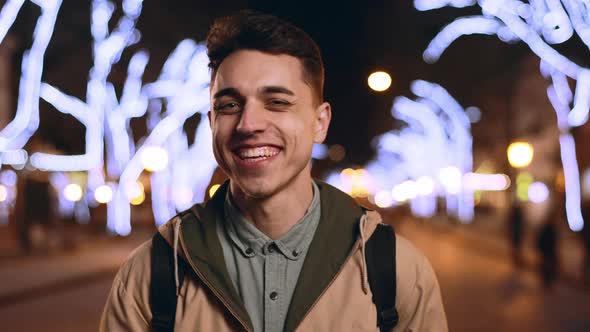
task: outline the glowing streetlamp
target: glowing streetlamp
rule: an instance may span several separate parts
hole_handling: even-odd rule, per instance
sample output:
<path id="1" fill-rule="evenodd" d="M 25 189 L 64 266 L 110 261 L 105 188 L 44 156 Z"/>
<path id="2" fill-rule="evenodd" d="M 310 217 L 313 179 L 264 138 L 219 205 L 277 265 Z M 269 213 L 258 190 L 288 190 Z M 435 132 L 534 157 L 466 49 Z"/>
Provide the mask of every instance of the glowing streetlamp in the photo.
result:
<path id="1" fill-rule="evenodd" d="M 517 168 L 522 168 L 527 166 L 531 163 L 534 154 L 534 150 L 531 144 L 526 142 L 515 142 L 510 144 L 507 150 L 508 161 L 512 167 Z"/>
<path id="2" fill-rule="evenodd" d="M 102 204 L 106 204 L 112 200 L 113 194 L 112 189 L 107 185 L 102 185 L 97 188 L 96 189 L 94 193 L 95 199 L 98 202 Z"/>
<path id="3" fill-rule="evenodd" d="M 64 189 L 63 193 L 66 199 L 73 202 L 76 202 L 81 200 L 83 195 L 83 191 L 80 185 L 75 183 L 72 183 L 67 185 Z"/>
<path id="4" fill-rule="evenodd" d="M 368 84 L 371 89 L 379 92 L 387 90 L 391 85 L 392 81 L 391 76 L 387 73 L 383 71 L 376 71 L 369 75 L 368 80 Z"/>

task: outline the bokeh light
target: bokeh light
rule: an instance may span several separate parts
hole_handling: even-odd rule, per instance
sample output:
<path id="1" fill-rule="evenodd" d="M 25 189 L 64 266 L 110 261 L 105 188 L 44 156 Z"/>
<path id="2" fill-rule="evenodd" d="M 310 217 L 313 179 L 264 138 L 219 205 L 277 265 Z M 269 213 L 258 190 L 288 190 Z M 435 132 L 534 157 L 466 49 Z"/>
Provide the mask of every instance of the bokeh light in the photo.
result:
<path id="1" fill-rule="evenodd" d="M 168 152 L 161 147 L 157 146 L 151 146 L 143 149 L 141 156 L 141 162 L 143 166 L 147 171 L 154 172 L 159 171 L 165 169 L 168 163 Z"/>
<path id="2" fill-rule="evenodd" d="M 470 106 L 472 107 L 467 107 L 465 110 L 465 112 L 471 123 L 478 123 L 481 119 L 481 111 L 478 107 Z"/>
<path id="3" fill-rule="evenodd" d="M 430 177 L 424 176 L 417 179 L 415 185 L 416 183 L 416 190 L 418 195 L 426 196 L 431 195 L 434 191 L 435 187 L 435 183 L 434 182 Z"/>
<path id="4" fill-rule="evenodd" d="M 1 172 L 0 173 L 0 183 L 10 187 L 11 186 L 15 186 L 17 183 L 17 175 L 15 171 L 11 170 L 5 170 Z"/>
<path id="5" fill-rule="evenodd" d="M 391 76 L 387 73 L 383 71 L 376 71 L 369 75 L 368 80 L 368 84 L 371 89 L 375 91 L 381 92 L 387 90 L 391 85 L 392 81 Z"/>
<path id="6" fill-rule="evenodd" d="M 80 185 L 76 183 L 69 183 L 64 189 L 63 193 L 65 198 L 69 201 L 76 202 L 81 200 L 83 195 L 83 191 Z"/>
<path id="7" fill-rule="evenodd" d="M 543 183 L 541 182 L 534 182 L 528 186 L 528 199 L 532 202 L 537 204 L 542 203 L 547 200 L 550 194 L 548 187 Z"/>
<path id="8" fill-rule="evenodd" d="M 100 203 L 105 204 L 111 201 L 113 196 L 113 192 L 110 186 L 106 185 L 102 185 L 95 189 L 94 196 L 95 200 Z"/>
<path id="9" fill-rule="evenodd" d="M 138 205 L 142 204 L 145 199 L 145 193 L 143 184 L 141 182 L 137 181 L 138 182 L 131 182 L 126 185 L 125 189 L 129 202 L 133 205 Z"/>
<path id="10" fill-rule="evenodd" d="M 395 201 L 400 202 L 404 202 L 416 198 L 417 194 L 417 189 L 416 182 L 411 180 L 407 180 L 395 186 L 392 190 L 392 197 Z"/>
<path id="11" fill-rule="evenodd" d="M 459 168 L 453 166 L 449 166 L 441 169 L 439 173 L 439 178 L 440 182 L 445 188 L 448 193 L 453 194 L 457 194 L 461 192 L 462 186 L 462 174 Z"/>
<path id="12" fill-rule="evenodd" d="M 386 208 L 390 207 L 393 203 L 393 199 L 391 193 L 388 191 L 383 190 L 378 192 L 377 193 L 374 198 L 375 205 L 376 205 L 381 208 Z"/>
<path id="13" fill-rule="evenodd" d="M 507 150 L 507 154 L 509 162 L 511 166 L 516 168 L 520 168 L 528 166 L 531 162 L 535 153 L 531 144 L 526 142 L 515 142 L 510 144 Z"/>

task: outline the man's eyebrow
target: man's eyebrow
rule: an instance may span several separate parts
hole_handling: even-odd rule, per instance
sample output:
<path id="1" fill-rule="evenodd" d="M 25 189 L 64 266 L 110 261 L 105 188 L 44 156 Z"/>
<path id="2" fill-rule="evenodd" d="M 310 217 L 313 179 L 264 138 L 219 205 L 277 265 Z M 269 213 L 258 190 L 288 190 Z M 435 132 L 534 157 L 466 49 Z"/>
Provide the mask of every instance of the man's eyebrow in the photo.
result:
<path id="1" fill-rule="evenodd" d="M 295 96 L 295 93 L 291 90 L 285 87 L 279 86 L 268 86 L 261 88 L 261 93 L 264 94 L 281 93 L 286 94 L 291 96 Z"/>
<path id="2" fill-rule="evenodd" d="M 216 99 L 220 98 L 224 96 L 240 97 L 242 96 L 238 91 L 237 89 L 230 87 L 229 88 L 225 88 L 221 90 L 220 90 L 213 95 L 213 98 Z"/>

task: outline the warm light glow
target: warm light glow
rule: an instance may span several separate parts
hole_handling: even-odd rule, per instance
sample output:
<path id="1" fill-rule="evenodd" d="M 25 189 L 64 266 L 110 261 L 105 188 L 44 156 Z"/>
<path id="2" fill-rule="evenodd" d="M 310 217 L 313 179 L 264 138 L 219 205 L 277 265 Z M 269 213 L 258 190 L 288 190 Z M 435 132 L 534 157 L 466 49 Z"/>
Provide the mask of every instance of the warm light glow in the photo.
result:
<path id="1" fill-rule="evenodd" d="M 531 162 L 533 158 L 534 152 L 532 145 L 526 142 L 514 142 L 508 147 L 507 154 L 509 162 L 511 166 L 516 168 L 520 168 L 528 166 Z"/>
<path id="2" fill-rule="evenodd" d="M 168 161 L 168 154 L 166 150 L 161 147 L 157 146 L 149 146 L 151 147 L 146 147 L 143 151 L 141 155 L 141 162 L 144 168 L 149 171 L 153 172 L 159 171 L 167 167 Z"/>
<path id="3" fill-rule="evenodd" d="M 209 192 L 209 197 L 213 197 L 216 191 L 219 189 L 220 185 L 218 184 L 214 184 L 210 187 Z"/>
<path id="4" fill-rule="evenodd" d="M 388 191 L 380 191 L 375 195 L 374 199 L 375 205 L 376 205 L 381 208 L 386 208 L 390 207 L 393 203 L 393 199 L 390 192 Z"/>
<path id="5" fill-rule="evenodd" d="M 368 197 L 369 193 L 367 189 L 363 187 L 357 186 L 353 186 L 351 190 L 350 195 L 353 197 L 364 198 Z"/>
<path id="6" fill-rule="evenodd" d="M 145 192 L 142 191 L 140 195 L 131 199 L 130 202 L 131 205 L 139 205 L 143 203 L 145 199 Z"/>
<path id="7" fill-rule="evenodd" d="M 364 198 L 368 197 L 371 190 L 372 184 L 371 186 L 372 181 L 370 175 L 366 170 L 361 168 L 362 169 L 353 170 L 350 174 L 350 189 L 349 194 L 353 197 Z"/>
<path id="8" fill-rule="evenodd" d="M 105 204 L 111 201 L 113 196 L 113 193 L 111 188 L 107 185 L 100 185 L 95 191 L 94 196 L 96 201 L 100 203 Z"/>
<path id="9" fill-rule="evenodd" d="M 8 195 L 8 191 L 6 187 L 6 186 L 0 184 L 0 202 L 3 202 L 7 200 Z"/>
<path id="10" fill-rule="evenodd" d="M 75 183 L 70 183 L 72 184 L 69 184 L 65 187 L 63 192 L 66 199 L 70 201 L 75 202 L 79 201 L 82 199 L 83 193 L 81 186 Z"/>
<path id="11" fill-rule="evenodd" d="M 145 199 L 145 193 L 143 184 L 141 182 L 137 181 L 138 182 L 132 182 L 127 184 L 125 188 L 126 192 L 129 202 L 133 205 L 140 205 Z"/>
<path id="12" fill-rule="evenodd" d="M 391 77 L 388 73 L 381 71 L 377 71 L 369 75 L 368 80 L 368 84 L 371 89 L 375 91 L 379 91 L 379 92 L 387 90 L 391 85 L 392 81 Z"/>
<path id="13" fill-rule="evenodd" d="M 356 173 L 354 169 L 350 168 L 347 168 L 341 171 L 341 177 L 343 181 L 351 181 L 355 174 Z"/>
<path id="14" fill-rule="evenodd" d="M 349 194 L 353 197 L 366 198 L 373 190 L 372 180 L 370 174 L 364 169 L 357 169 L 347 168 L 342 170 L 340 174 L 341 189 Z"/>

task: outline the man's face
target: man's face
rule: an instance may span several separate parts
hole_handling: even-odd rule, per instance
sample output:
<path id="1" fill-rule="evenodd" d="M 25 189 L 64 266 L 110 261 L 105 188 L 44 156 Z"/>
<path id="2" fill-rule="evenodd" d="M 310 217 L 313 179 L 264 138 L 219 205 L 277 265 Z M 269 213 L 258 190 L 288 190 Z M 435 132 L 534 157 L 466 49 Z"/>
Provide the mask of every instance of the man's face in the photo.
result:
<path id="1" fill-rule="evenodd" d="M 325 139 L 331 115 L 330 104 L 314 102 L 312 89 L 303 79 L 302 66 L 298 58 L 287 55 L 274 55 L 252 50 L 240 50 L 225 58 L 218 69 L 211 86 L 211 110 L 209 115 L 213 136 L 213 150 L 218 163 L 232 181 L 232 190 L 238 190 L 247 196 L 258 198 L 266 198 L 284 189 L 305 186 L 309 190 L 311 152 L 314 143 L 321 143 Z"/>

